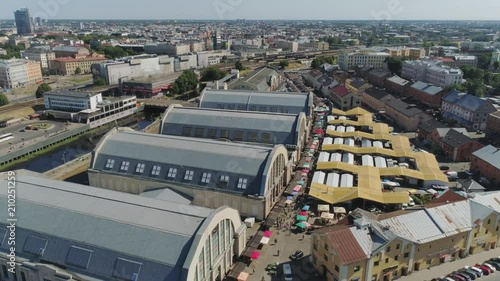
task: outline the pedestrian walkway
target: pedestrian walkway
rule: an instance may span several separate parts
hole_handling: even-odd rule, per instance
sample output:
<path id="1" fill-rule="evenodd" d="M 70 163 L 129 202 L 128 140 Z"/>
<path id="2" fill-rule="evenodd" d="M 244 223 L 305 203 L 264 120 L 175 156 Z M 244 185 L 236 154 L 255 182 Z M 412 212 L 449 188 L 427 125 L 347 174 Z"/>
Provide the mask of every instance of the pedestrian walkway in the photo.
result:
<path id="1" fill-rule="evenodd" d="M 496 248 L 496 249 L 469 256 L 469 257 L 451 262 L 442 264 L 438 266 L 433 267 L 429 269 L 420 271 L 415 271 L 410 275 L 402 277 L 397 281 L 428 281 L 434 278 L 445 276 L 452 272 L 464 267 L 473 265 L 477 263 L 481 263 L 491 258 L 500 256 L 500 248 Z M 500 280 L 500 272 L 495 272 L 490 276 L 483 277 L 481 280 Z"/>

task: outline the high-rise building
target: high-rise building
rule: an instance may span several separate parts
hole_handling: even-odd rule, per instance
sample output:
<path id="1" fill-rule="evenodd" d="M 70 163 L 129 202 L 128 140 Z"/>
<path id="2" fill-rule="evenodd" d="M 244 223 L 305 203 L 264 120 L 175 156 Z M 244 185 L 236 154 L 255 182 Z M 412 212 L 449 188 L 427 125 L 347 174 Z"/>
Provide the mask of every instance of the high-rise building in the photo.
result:
<path id="1" fill-rule="evenodd" d="M 23 8 L 14 12 L 16 25 L 17 29 L 17 33 L 20 35 L 30 34 L 34 32 L 33 23 L 29 13 L 29 10 L 27 8 Z"/>

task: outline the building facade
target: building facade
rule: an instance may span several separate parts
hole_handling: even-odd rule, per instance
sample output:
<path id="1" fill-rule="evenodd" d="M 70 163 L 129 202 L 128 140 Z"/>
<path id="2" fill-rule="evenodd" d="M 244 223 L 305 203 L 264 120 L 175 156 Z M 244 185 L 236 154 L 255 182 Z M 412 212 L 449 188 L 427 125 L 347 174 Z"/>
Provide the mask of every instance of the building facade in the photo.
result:
<path id="1" fill-rule="evenodd" d="M 401 100 L 394 98 L 388 99 L 385 103 L 385 116 L 390 119 L 399 126 L 407 131 L 413 132 L 417 130 L 419 125 L 431 119 L 432 117 L 421 110 L 404 102 Z"/>
<path id="2" fill-rule="evenodd" d="M 376 112 L 385 112 L 386 105 L 385 105 L 387 101 L 394 98 L 393 96 L 392 96 L 384 90 L 377 88 L 373 87 L 366 90 L 362 93 L 362 98 L 361 96 L 362 104 L 367 106 Z"/>
<path id="3" fill-rule="evenodd" d="M 500 149 L 497 148 L 491 145 L 489 145 L 474 152 L 472 156 L 471 163 L 471 171 L 482 179 L 482 183 L 488 184 L 495 188 L 500 188 Z"/>
<path id="4" fill-rule="evenodd" d="M 271 67 L 263 66 L 265 67 L 258 68 L 253 72 L 249 74 L 243 78 L 236 80 L 228 85 L 228 88 L 232 90 L 245 90 L 267 92 L 278 91 L 284 80 L 281 74 L 277 69 Z"/>
<path id="5" fill-rule="evenodd" d="M 263 220 L 271 210 L 290 180 L 291 174 L 291 164 L 288 159 L 288 151 L 283 145 L 267 147 L 195 138 L 140 133 L 127 128 L 121 128 L 112 131 L 102 138 L 95 150 L 89 172 L 90 184 L 98 187 L 136 194 L 155 189 L 168 188 L 194 198 L 192 204 L 205 207 L 226 205 L 236 209 L 244 216 L 248 216 Z M 140 151 L 136 150 L 137 145 L 142 146 Z"/>
<path id="6" fill-rule="evenodd" d="M 98 64 L 108 59 L 104 57 L 83 57 L 79 58 L 67 57 L 59 57 L 61 58 L 56 58 L 50 61 L 50 71 L 56 74 L 61 75 L 74 75 L 77 69 L 80 69 L 80 74 L 87 74 L 91 73 L 91 66 L 94 64 Z"/>
<path id="7" fill-rule="evenodd" d="M 39 62 L 29 60 L 21 59 L 12 59 L 10 60 L 0 60 L 0 87 L 11 89 L 17 88 L 22 86 L 34 84 L 42 81 L 42 74 L 40 64 Z"/>
<path id="8" fill-rule="evenodd" d="M 442 99 L 445 93 L 445 91 L 443 88 L 435 86 L 431 84 L 418 81 L 411 86 L 410 86 L 408 91 L 408 95 L 414 98 L 420 102 L 432 108 L 440 108 Z"/>
<path id="9" fill-rule="evenodd" d="M 496 112 L 490 114 L 487 123 L 486 130 L 487 134 L 493 137 L 500 136 L 500 111 L 496 111 Z"/>
<path id="10" fill-rule="evenodd" d="M 50 66 L 50 61 L 56 58 L 55 53 L 50 50 L 50 48 L 38 47 L 33 47 L 23 52 L 22 51 L 21 57 L 31 60 L 40 62 L 41 68 L 44 70 L 48 70 Z"/>
<path id="11" fill-rule="evenodd" d="M 175 57 L 176 56 L 188 54 L 191 50 L 190 44 L 160 43 L 156 43 L 152 44 L 148 44 L 144 45 L 144 49 L 147 54 L 166 55 Z"/>
<path id="12" fill-rule="evenodd" d="M 441 113 L 444 118 L 454 121 L 468 128 L 475 130 L 485 130 L 487 125 L 488 119 L 490 114 L 497 111 L 496 109 L 489 100 L 484 100 L 478 97 L 474 96 L 454 90 L 444 97 L 442 102 Z"/>
<path id="13" fill-rule="evenodd" d="M 81 92 L 75 91 L 61 90 L 63 91 L 53 91 L 44 93 L 44 102 L 46 110 L 56 110 L 72 112 L 77 112 L 88 109 L 92 110 L 96 109 L 98 104 L 103 101 L 102 94 L 100 93 Z"/>
<path id="14" fill-rule="evenodd" d="M 342 85 L 335 86 L 337 87 L 329 89 L 328 97 L 332 100 L 335 105 L 335 107 L 341 110 L 345 111 L 361 106 L 361 99 L 362 95 L 354 91 L 349 90 L 346 86 Z"/>
<path id="15" fill-rule="evenodd" d="M 27 211 L 16 215 L 21 222 L 16 230 L 16 242 L 23 246 L 16 252 L 15 275 L 3 269 L 1 273 L 3 280 L 22 280 L 31 281 L 54 280 L 114 280 L 211 281 L 222 280 L 229 271 L 235 258 L 242 254 L 246 241 L 246 228 L 236 210 L 224 206 L 214 209 L 193 206 L 172 196 L 167 199 L 150 198 L 59 181 L 49 180 L 39 176 L 18 175 L 16 179 L 16 187 L 19 192 L 17 203 Z M 8 243 L 2 243 L 0 250 L 0 265 L 7 270 L 10 252 Z M 0 191 L 0 202 L 7 205 L 7 189 Z M 0 231 L 5 234 L 7 223 L 1 222 Z M 7 184 L 7 174 L 4 173 L 0 182 Z M 50 218 L 58 217 L 58 225 L 54 226 Z M 2 215 L 4 222 L 8 218 Z"/>
<path id="16" fill-rule="evenodd" d="M 387 53 L 383 52 L 356 52 L 344 51 L 338 55 L 337 62 L 342 70 L 346 71 L 354 69 L 357 65 L 368 65 L 373 67 L 376 69 L 387 69 L 387 65 L 386 61 L 391 55 Z"/>
<path id="17" fill-rule="evenodd" d="M 447 66 L 442 65 L 440 62 L 423 60 L 418 60 L 416 61 L 407 61 L 403 62 L 403 66 L 401 76 L 402 78 L 415 81 L 420 81 L 433 84 L 436 86 L 444 88 L 451 85 L 458 84 L 462 84 L 463 80 L 463 73 L 460 69 L 456 68 L 452 68 Z"/>
<path id="18" fill-rule="evenodd" d="M 16 26 L 18 35 L 28 35 L 34 33 L 34 27 L 33 22 L 28 9 L 24 8 L 16 11 L 14 13 Z"/>
<path id="19" fill-rule="evenodd" d="M 85 47 L 65 46 L 57 46 L 52 49 L 52 50 L 55 54 L 56 58 L 75 57 L 73 58 L 82 57 L 87 57 L 91 55 L 90 51 L 86 48 Z"/>

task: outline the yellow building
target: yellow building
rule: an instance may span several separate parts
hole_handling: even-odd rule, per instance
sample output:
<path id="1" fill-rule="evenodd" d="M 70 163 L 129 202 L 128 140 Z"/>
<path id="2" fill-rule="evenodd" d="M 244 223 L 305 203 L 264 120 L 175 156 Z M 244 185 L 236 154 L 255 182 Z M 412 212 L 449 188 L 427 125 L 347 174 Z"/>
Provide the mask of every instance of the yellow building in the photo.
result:
<path id="1" fill-rule="evenodd" d="M 34 84 L 41 81 L 42 79 L 42 75 L 40 63 L 36 61 L 27 61 L 26 65 L 27 69 L 28 79 L 30 84 Z"/>
<path id="2" fill-rule="evenodd" d="M 440 199 L 422 208 L 417 208 L 380 215 L 376 215 L 359 209 L 354 211 L 337 225 L 315 231 L 312 236 L 312 251 L 311 260 L 315 267 L 327 280 L 352 281 L 379 281 L 393 280 L 398 277 L 410 274 L 414 271 L 422 270 L 497 247 L 499 238 L 500 216 L 500 206 L 497 202 L 500 198 L 500 192 L 487 195 L 479 195 L 472 199 L 461 198 L 451 193 L 446 195 L 457 201 L 450 202 L 446 199 Z"/>
<path id="3" fill-rule="evenodd" d="M 103 57 L 87 57 L 81 58 L 65 57 L 63 58 L 57 58 L 50 61 L 50 70 L 55 73 L 59 75 L 71 75 L 75 74 L 76 68 L 80 68 L 82 74 L 86 74 L 91 72 L 91 65 L 99 63 L 107 59 Z"/>

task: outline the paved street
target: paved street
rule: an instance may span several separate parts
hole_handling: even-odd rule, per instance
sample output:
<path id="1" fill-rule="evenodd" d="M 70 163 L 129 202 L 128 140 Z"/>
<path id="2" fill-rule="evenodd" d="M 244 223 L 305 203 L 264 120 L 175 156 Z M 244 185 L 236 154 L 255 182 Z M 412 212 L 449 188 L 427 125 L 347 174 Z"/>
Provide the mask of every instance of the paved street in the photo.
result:
<path id="1" fill-rule="evenodd" d="M 467 265 L 469 266 L 477 263 L 481 263 L 485 261 L 490 258 L 500 256 L 500 248 L 496 248 L 496 249 L 474 255 L 469 256 L 469 257 L 452 262 L 448 263 L 445 263 L 427 270 L 413 272 L 411 275 L 399 278 L 398 281 L 427 281 L 433 278 L 444 276 Z M 500 272 L 496 272 L 489 276 L 484 276 L 479 279 L 481 280 L 500 280 Z"/>

